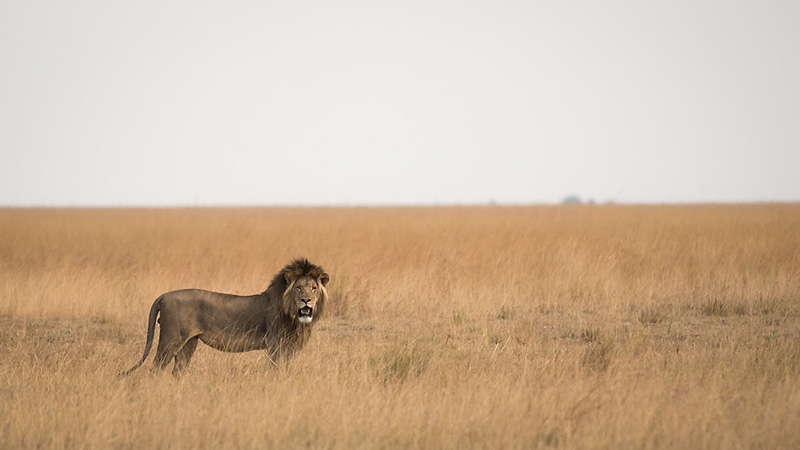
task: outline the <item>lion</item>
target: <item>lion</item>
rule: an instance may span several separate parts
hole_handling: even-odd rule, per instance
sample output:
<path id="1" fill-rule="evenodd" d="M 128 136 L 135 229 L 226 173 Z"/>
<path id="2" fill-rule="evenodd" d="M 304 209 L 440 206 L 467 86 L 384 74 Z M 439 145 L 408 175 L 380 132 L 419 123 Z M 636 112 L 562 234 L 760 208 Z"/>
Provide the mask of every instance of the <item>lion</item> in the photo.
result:
<path id="1" fill-rule="evenodd" d="M 217 350 L 229 352 L 241 352 L 264 349 L 272 362 L 281 357 L 288 359 L 305 345 L 311 336 L 312 324 L 320 318 L 328 301 L 326 286 L 330 280 L 329 275 L 320 267 L 311 263 L 306 258 L 296 258 L 276 274 L 265 291 L 258 295 L 243 296 L 193 289 L 178 290 L 165 293 L 157 298 L 150 309 L 145 349 L 141 359 L 135 366 L 119 375 L 128 375 L 142 365 L 148 356 L 152 346 L 156 322 L 160 323 L 159 341 L 154 361 L 155 366 L 163 371 L 174 358 L 173 374 L 177 375 L 188 367 L 199 340 Z"/>

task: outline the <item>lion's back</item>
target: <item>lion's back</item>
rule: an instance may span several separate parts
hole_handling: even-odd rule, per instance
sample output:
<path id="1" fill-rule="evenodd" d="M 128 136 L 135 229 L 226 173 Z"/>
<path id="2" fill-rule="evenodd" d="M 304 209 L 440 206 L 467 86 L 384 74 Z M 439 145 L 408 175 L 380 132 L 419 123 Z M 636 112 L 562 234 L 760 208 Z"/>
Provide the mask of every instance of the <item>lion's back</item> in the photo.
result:
<path id="1" fill-rule="evenodd" d="M 221 293 L 200 289 L 180 289 L 163 294 L 161 302 L 161 312 L 162 318 L 173 317 L 182 321 L 200 322 L 213 321 L 240 321 L 246 318 L 250 319 L 254 316 L 265 316 L 264 302 L 259 300 L 260 296 L 243 296 L 232 294 Z"/>

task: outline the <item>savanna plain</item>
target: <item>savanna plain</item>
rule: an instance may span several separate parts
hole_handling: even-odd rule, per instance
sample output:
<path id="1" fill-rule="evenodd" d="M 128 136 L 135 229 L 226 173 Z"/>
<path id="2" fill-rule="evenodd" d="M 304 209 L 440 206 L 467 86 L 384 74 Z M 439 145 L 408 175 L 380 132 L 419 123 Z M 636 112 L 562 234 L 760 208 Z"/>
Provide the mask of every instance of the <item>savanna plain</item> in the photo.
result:
<path id="1" fill-rule="evenodd" d="M 257 448 L 765 448 L 800 448 L 800 204 L 748 205 L 593 205 L 353 208 L 42 209 L 0 209 L 0 448 Z M 315 326 L 310 343 L 288 363 L 272 364 L 262 351 L 228 354 L 200 345 L 188 370 L 179 377 L 153 370 L 152 357 L 138 372 L 120 378 L 142 355 L 149 307 L 165 291 L 192 287 L 239 294 L 260 293 L 278 270 L 296 256 L 307 257 L 330 273 L 328 310 Z"/>

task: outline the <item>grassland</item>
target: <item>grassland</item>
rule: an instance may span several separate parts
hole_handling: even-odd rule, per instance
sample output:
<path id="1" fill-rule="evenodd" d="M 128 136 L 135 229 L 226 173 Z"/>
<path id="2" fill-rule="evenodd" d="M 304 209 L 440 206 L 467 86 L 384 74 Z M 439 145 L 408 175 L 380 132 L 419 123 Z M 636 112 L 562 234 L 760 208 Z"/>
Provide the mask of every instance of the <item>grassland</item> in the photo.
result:
<path id="1" fill-rule="evenodd" d="M 800 448 L 800 204 L 781 205 L 582 206 L 402 208 L 103 209 L 3 209 L 0 218 L 0 448 L 596 448 Z M 311 343 L 291 364 L 273 367 L 261 352 L 226 354 L 200 345 L 188 373 L 178 378 L 144 369 L 120 380 L 115 376 L 140 358 L 149 305 L 161 292 L 189 286 L 242 294 L 261 292 L 272 275 L 294 256 L 305 256 L 329 270 L 332 300 L 328 316 L 318 323 Z"/>

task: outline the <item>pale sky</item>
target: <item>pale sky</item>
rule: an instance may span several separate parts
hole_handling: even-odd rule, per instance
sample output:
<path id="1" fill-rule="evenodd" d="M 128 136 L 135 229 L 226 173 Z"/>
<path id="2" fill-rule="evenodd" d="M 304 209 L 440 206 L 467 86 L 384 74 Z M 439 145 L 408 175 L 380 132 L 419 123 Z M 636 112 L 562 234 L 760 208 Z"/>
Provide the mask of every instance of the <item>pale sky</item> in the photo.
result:
<path id="1" fill-rule="evenodd" d="M 584 199 L 625 203 L 800 201 L 800 3 L 796 1 L 355 1 L 0 1 L 0 206 L 324 205 L 554 203 L 573 193 Z"/>

